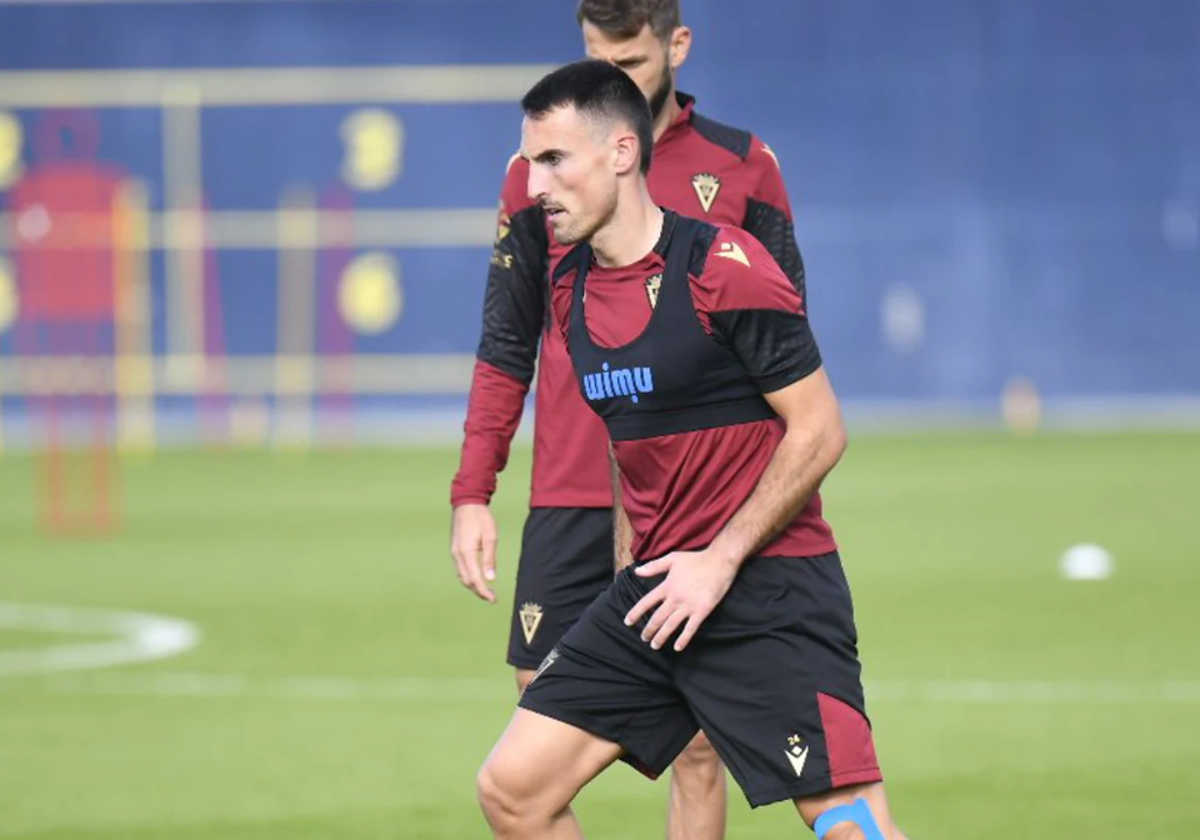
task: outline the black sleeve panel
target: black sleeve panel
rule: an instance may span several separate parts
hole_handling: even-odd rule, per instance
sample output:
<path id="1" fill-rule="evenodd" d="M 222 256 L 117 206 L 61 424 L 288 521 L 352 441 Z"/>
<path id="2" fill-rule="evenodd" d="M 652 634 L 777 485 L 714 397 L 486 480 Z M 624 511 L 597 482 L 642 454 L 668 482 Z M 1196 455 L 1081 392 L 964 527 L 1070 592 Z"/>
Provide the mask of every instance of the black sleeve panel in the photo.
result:
<path id="1" fill-rule="evenodd" d="M 809 301 L 807 296 L 804 263 L 797 244 L 793 224 L 781 209 L 750 198 L 747 203 L 747 212 L 742 228 L 758 239 L 779 265 L 799 293 L 806 312 L 809 306 Z"/>
<path id="2" fill-rule="evenodd" d="M 543 211 L 539 204 L 518 212 L 510 219 L 508 234 L 502 234 L 493 251 L 484 302 L 482 333 L 476 357 L 527 385 L 532 381 L 542 329 L 546 323 L 548 299 L 548 241 Z"/>
<path id="3" fill-rule="evenodd" d="M 694 129 L 703 137 L 710 142 L 732 153 L 744 161 L 750 153 L 752 142 L 752 135 L 747 131 L 728 126 L 693 112 L 691 123 Z"/>
<path id="4" fill-rule="evenodd" d="M 702 223 L 697 233 L 689 259 L 689 274 L 693 277 L 701 277 L 706 267 L 709 254 L 712 248 L 713 242 L 719 232 L 717 227 L 708 223 Z"/>
<path id="5" fill-rule="evenodd" d="M 804 378 L 821 367 L 820 353 L 806 317 L 797 313 L 771 309 L 744 309 L 715 312 L 710 314 L 714 337 L 732 350 L 764 393 L 771 393 Z"/>

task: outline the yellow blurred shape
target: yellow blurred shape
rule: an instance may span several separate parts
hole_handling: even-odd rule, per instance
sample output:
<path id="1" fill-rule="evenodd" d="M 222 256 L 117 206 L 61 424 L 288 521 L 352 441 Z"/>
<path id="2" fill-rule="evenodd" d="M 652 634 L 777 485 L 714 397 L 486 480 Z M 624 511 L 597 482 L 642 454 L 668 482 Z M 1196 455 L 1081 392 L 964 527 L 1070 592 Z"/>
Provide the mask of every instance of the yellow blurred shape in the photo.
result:
<path id="1" fill-rule="evenodd" d="M 19 313 L 19 297 L 14 276 L 9 262 L 0 257 L 0 334 L 11 328 L 16 321 Z"/>
<path id="2" fill-rule="evenodd" d="M 388 254 L 380 252 L 372 252 L 363 255 L 354 260 L 343 273 L 339 289 L 339 308 L 343 318 L 355 331 L 365 334 L 375 334 L 385 331 L 394 325 L 400 316 L 403 308 L 403 293 L 401 284 L 399 264 Z"/>
<path id="3" fill-rule="evenodd" d="M 154 394 L 155 390 L 154 368 L 152 358 L 143 356 L 121 356 L 116 358 L 117 392 L 129 396 L 148 396 Z"/>
<path id="4" fill-rule="evenodd" d="M 346 150 L 342 168 L 343 181 L 357 190 L 372 191 L 383 189 L 395 181 L 401 173 L 405 136 L 404 128 L 399 118 L 385 110 L 373 108 L 355 111 L 342 122 L 340 133 Z"/>
<path id="5" fill-rule="evenodd" d="M 0 189 L 5 189 L 18 181 L 23 172 L 21 153 L 23 145 L 23 129 L 19 120 L 12 114 L 6 111 L 0 111 Z"/>

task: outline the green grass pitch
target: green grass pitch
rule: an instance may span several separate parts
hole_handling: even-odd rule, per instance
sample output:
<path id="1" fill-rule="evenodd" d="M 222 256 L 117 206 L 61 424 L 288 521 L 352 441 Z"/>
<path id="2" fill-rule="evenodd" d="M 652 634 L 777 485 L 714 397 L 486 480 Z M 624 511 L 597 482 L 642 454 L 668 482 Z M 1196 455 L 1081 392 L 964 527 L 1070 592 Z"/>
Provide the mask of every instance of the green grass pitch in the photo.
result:
<path id="1" fill-rule="evenodd" d="M 474 774 L 511 712 L 515 691 L 503 659 L 529 452 L 517 451 L 495 506 L 501 529 L 500 605 L 489 608 L 458 586 L 448 554 L 448 484 L 457 453 L 444 448 L 311 453 L 169 452 L 123 464 L 125 525 L 118 537 L 97 541 L 49 540 L 34 526 L 34 460 L 9 454 L 0 459 L 0 602 L 148 612 L 192 621 L 201 631 L 200 645 L 173 659 L 88 671 L 0 673 L 0 837 L 33 840 L 303 840 L 307 838 L 467 840 L 489 836 L 474 800 Z M 838 535 L 855 596 L 871 713 L 894 810 L 912 840 L 1098 840 L 1135 837 L 1195 839 L 1200 824 L 1200 435 L 964 435 L 858 436 L 825 489 L 827 513 Z M 591 840 L 661 837 L 666 790 L 620 765 L 582 795 L 577 812 Z M 810 837 L 787 805 L 751 812 L 731 786 L 730 840 Z M 1116 574 L 1106 581 L 1066 582 L 1057 571 L 1061 552 L 1079 542 L 1100 542 L 1116 557 Z M 0 657 L 101 639 L 0 626 Z"/>

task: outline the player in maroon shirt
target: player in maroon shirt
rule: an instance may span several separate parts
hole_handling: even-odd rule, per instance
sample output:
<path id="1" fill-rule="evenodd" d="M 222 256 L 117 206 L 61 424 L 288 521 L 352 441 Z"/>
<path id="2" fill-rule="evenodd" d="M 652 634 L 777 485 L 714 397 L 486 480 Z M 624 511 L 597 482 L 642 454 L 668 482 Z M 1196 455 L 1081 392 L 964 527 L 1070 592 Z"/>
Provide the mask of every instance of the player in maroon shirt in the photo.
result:
<path id="1" fill-rule="evenodd" d="M 585 60 L 543 78 L 523 99 L 522 153 L 531 163 L 528 192 L 545 209 L 556 242 L 575 246 L 554 270 L 552 309 L 584 400 L 606 425 L 617 475 L 616 518 L 628 527 L 630 564 L 556 644 L 523 694 L 512 721 L 479 773 L 479 798 L 496 838 L 580 838 L 570 804 L 580 789 L 613 762 L 622 759 L 653 777 L 661 773 L 702 727 L 753 807 L 789 799 L 823 840 L 904 840 L 890 815 L 865 709 L 851 597 L 831 530 L 822 516 L 817 488 L 845 450 L 845 429 L 799 294 L 759 241 L 732 227 L 682 216 L 657 206 L 645 180 L 652 146 L 650 111 L 633 82 L 604 62 Z"/>
<path id="2" fill-rule="evenodd" d="M 580 398 L 562 339 L 549 322 L 548 275 L 567 249 L 549 237 L 544 209 L 527 196 L 529 162 L 514 156 L 502 188 L 499 232 L 491 265 L 460 466 L 450 494 L 454 512 L 452 547 L 460 580 L 482 598 L 494 602 L 496 525 L 488 507 L 500 471 L 504 468 L 536 368 L 537 386 L 531 511 L 525 525 L 512 610 L 507 661 L 517 669 L 518 687 L 523 689 L 558 639 L 613 578 L 612 498 L 603 425 Z M 692 97 L 675 92 L 675 74 L 690 52 L 691 32 L 681 25 L 678 0 L 582 0 L 577 11 L 588 56 L 612 62 L 629 74 L 649 101 L 654 119 L 655 164 L 649 175 L 649 188 L 658 203 L 687 214 L 744 228 L 767 247 L 801 294 L 804 289 L 804 269 L 793 231 L 790 205 L 776 158 L 769 148 L 749 133 L 722 125 L 697 114 Z M 673 776 L 668 836 L 677 840 L 718 840 L 723 834 L 725 773 L 702 738 L 681 757 Z"/>

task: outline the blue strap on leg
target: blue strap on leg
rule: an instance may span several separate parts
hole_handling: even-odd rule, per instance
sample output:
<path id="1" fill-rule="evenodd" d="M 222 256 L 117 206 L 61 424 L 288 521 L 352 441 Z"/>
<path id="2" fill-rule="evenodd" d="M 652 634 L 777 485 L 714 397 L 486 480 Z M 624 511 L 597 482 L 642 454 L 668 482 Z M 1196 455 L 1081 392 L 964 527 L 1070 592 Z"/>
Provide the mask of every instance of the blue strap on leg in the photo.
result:
<path id="1" fill-rule="evenodd" d="M 816 820 L 813 827 L 818 840 L 823 840 L 828 831 L 838 824 L 848 822 L 856 824 L 860 829 L 867 840 L 884 840 L 883 835 L 875 820 L 865 799 L 859 798 L 852 804 L 837 806 L 827 810 Z"/>

